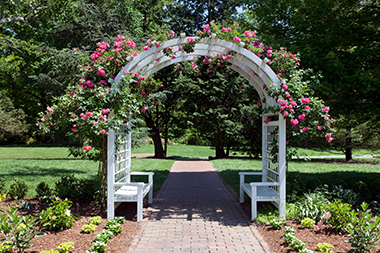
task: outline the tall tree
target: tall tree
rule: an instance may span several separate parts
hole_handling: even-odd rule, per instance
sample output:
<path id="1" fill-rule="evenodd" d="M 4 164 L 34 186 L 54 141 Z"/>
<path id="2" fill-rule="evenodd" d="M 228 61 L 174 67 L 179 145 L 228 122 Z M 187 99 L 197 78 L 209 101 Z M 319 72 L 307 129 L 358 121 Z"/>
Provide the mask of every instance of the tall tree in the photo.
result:
<path id="1" fill-rule="evenodd" d="M 380 59 L 380 45 L 379 41 L 380 35 L 380 2 L 376 0 L 361 1 L 341 0 L 337 1 L 329 0 L 309 0 L 305 1 L 297 0 L 286 1 L 270 0 L 265 2 L 254 0 L 246 0 L 247 7 L 249 7 L 248 15 L 254 18 L 257 22 L 256 28 L 267 43 L 271 45 L 287 47 L 290 51 L 300 53 L 303 61 L 302 68 L 311 68 L 321 73 L 324 77 L 319 84 L 313 87 L 317 95 L 323 99 L 327 104 L 331 105 L 331 114 L 338 119 L 337 129 L 344 129 L 346 136 L 344 147 L 347 161 L 352 159 L 352 130 L 369 120 L 377 122 L 380 117 Z"/>

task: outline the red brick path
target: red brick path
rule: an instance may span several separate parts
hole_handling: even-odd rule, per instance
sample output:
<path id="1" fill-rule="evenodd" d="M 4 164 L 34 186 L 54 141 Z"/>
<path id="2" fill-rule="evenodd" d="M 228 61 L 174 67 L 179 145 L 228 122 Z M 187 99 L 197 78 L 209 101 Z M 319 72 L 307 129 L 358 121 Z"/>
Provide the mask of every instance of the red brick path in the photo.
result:
<path id="1" fill-rule="evenodd" d="M 143 231 L 135 237 L 128 252 L 143 253 L 170 252 L 270 252 L 268 246 L 248 220 L 248 217 L 222 182 L 218 174 L 208 161 L 184 160 L 175 162 L 167 179 L 155 199 L 150 217 L 146 217 L 143 222 Z"/>

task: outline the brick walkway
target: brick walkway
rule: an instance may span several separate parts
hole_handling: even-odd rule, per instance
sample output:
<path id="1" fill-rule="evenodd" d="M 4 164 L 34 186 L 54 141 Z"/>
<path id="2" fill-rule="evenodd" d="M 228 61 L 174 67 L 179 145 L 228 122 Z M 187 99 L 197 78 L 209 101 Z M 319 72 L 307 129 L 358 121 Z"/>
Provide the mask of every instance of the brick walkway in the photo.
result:
<path id="1" fill-rule="evenodd" d="M 219 178 L 218 174 L 208 161 L 183 160 L 175 162 L 168 177 L 154 201 L 150 217 L 146 217 L 143 222 L 143 229 L 134 239 L 128 251 L 132 253 L 179 252 L 270 252 L 266 243 L 258 233 L 254 226 L 251 226 L 247 216 Z"/>

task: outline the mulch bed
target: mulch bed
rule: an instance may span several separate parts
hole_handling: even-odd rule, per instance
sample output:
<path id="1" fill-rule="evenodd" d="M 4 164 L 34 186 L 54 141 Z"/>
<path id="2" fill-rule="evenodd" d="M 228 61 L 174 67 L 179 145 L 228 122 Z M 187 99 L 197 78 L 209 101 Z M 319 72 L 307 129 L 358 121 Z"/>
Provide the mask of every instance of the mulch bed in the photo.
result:
<path id="1" fill-rule="evenodd" d="M 61 231 L 50 231 L 42 230 L 38 232 L 46 233 L 46 235 L 32 239 L 33 245 L 24 252 L 31 253 L 38 253 L 41 251 L 54 249 L 62 243 L 72 241 L 74 244 L 75 249 L 70 252 L 75 253 L 83 253 L 90 250 L 94 236 L 100 232 L 105 226 L 107 220 L 105 212 L 101 212 L 99 207 L 90 204 L 85 202 L 74 202 L 70 211 L 76 216 L 76 221 L 72 228 Z M 136 222 L 136 203 L 122 203 L 116 210 L 115 215 L 126 217 L 121 233 L 111 239 L 107 244 L 106 253 L 117 253 L 126 252 L 134 236 L 141 228 L 141 224 Z M 47 205 L 42 203 L 36 198 L 26 198 L 21 202 L 31 202 L 33 205 L 33 209 L 26 211 L 18 210 L 19 215 L 28 214 L 37 214 L 43 209 L 47 207 Z M 83 225 L 88 224 L 88 219 L 94 216 L 102 216 L 102 221 L 96 228 L 94 233 L 90 234 L 85 234 L 80 232 Z M 9 205 L 16 207 L 20 205 L 20 201 L 7 199 L 0 203 L 0 207 L 2 207 L 2 213 L 7 210 Z"/>

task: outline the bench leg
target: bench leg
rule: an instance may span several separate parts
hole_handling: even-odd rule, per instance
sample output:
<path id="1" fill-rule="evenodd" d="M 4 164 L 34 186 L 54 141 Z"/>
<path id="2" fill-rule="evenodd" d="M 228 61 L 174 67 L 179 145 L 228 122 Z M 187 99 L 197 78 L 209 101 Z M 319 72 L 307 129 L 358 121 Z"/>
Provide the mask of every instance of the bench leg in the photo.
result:
<path id="1" fill-rule="evenodd" d="M 151 204 L 152 204 L 153 194 L 153 185 L 149 191 L 148 196 L 148 203 Z"/>
<path id="2" fill-rule="evenodd" d="M 252 194 L 251 199 L 251 220 L 254 220 L 257 216 L 257 187 L 253 186 L 251 186 L 251 196 Z"/>
<path id="3" fill-rule="evenodd" d="M 143 199 L 142 188 L 140 187 L 138 188 L 137 203 L 137 222 L 141 222 L 142 221 L 143 203 Z"/>
<path id="4" fill-rule="evenodd" d="M 244 203 L 244 191 L 241 185 L 240 186 L 240 195 L 239 193 L 240 197 L 240 203 Z"/>

